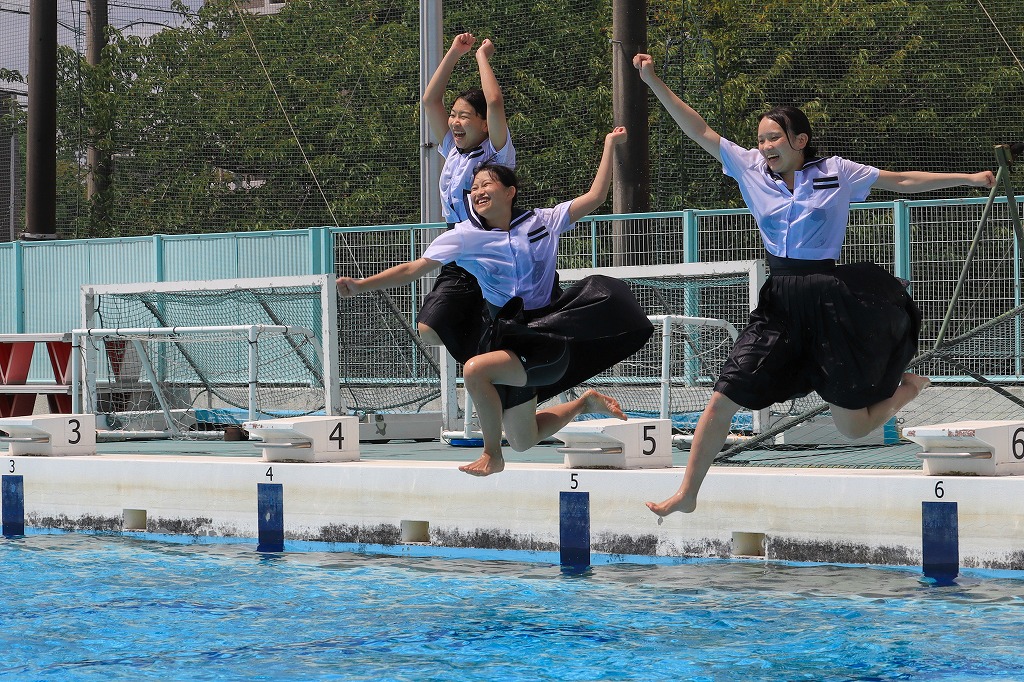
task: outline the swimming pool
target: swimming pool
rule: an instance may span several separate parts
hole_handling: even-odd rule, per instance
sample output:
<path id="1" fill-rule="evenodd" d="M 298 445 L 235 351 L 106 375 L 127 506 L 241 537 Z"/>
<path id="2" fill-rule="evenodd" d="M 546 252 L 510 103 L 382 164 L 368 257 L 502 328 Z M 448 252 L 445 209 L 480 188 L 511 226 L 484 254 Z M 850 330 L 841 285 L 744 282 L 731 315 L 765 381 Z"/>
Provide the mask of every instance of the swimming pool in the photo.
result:
<path id="1" fill-rule="evenodd" d="M 1024 655 L 1019 644 L 1024 625 L 1024 580 L 1015 576 L 966 576 L 949 588 L 926 585 L 917 570 L 705 560 L 668 564 L 605 564 L 573 576 L 550 563 L 324 552 L 255 553 L 252 544 L 181 545 L 127 537 L 62 534 L 0 539 L 3 601 L 0 674 L 10 680 L 238 679 L 443 680 L 624 680 L 629 679 L 750 680 L 1024 679 Z"/>

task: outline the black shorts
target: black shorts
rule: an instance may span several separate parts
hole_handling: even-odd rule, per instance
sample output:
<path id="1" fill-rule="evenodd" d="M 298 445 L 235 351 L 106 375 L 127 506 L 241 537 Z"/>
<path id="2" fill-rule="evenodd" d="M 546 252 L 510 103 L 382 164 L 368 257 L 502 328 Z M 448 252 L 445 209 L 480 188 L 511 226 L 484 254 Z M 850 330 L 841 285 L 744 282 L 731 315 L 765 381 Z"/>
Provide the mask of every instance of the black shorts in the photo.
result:
<path id="1" fill-rule="evenodd" d="M 523 311 L 521 299 L 515 298 L 500 311 L 486 331 L 481 346 L 481 351 L 507 350 L 517 355 L 527 371 L 527 385 L 522 387 L 497 386 L 505 409 L 527 402 L 535 397 L 541 402 L 578 385 L 632 355 L 645 345 L 653 333 L 653 326 L 628 286 L 623 281 L 596 274 L 583 279 L 571 286 L 549 306 L 539 310 Z"/>
<path id="2" fill-rule="evenodd" d="M 570 343 L 553 338 L 538 337 L 532 340 L 522 340 L 515 349 L 505 349 L 515 354 L 523 366 L 527 376 L 526 383 L 522 386 L 495 385 L 501 399 L 503 408 L 507 409 L 527 402 L 538 396 L 538 388 L 555 384 L 563 377 L 570 364 L 571 356 Z"/>
<path id="3" fill-rule="evenodd" d="M 900 383 L 903 372 L 916 353 L 922 315 L 903 285 L 890 274 L 874 263 L 812 267 L 802 272 L 778 267 L 776 258 L 771 275 L 759 294 L 759 302 L 726 361 L 715 389 L 747 409 L 762 409 L 815 391 L 828 403 L 849 409 L 861 409 L 892 396 Z"/>

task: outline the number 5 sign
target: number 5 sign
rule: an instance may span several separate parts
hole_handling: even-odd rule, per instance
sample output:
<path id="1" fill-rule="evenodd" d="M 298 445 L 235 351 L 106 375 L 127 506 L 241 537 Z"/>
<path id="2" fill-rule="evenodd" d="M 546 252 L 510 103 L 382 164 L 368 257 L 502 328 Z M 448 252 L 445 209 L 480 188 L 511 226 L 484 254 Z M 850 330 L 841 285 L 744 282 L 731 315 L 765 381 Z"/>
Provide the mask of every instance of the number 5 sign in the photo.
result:
<path id="1" fill-rule="evenodd" d="M 626 421 L 610 418 L 575 422 L 568 424 L 554 436 L 566 444 L 558 450 L 566 456 L 566 467 L 602 467 L 626 469 L 672 467 L 671 421 L 667 419 L 631 419 Z"/>

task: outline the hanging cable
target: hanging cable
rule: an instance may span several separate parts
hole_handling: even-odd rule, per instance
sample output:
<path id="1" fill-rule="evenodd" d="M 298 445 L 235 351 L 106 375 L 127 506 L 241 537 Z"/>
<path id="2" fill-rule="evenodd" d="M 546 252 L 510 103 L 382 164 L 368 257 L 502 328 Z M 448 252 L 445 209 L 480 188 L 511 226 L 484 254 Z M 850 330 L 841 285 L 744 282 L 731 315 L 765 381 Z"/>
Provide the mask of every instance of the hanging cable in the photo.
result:
<path id="1" fill-rule="evenodd" d="M 1019 68 L 1024 72 L 1024 65 L 1018 57 L 1001 31 L 997 23 L 991 15 L 981 0 L 977 0 L 977 2 L 997 33 L 1016 63 Z"/>
<path id="2" fill-rule="evenodd" d="M 324 202 L 334 224 L 338 226 L 338 221 L 313 167 L 310 162 L 291 119 L 286 110 L 260 51 L 245 19 L 245 11 L 241 9 L 237 0 L 232 0 L 233 5 L 264 75 L 303 159 L 305 165 Z M 440 367 L 429 347 L 421 340 L 417 331 L 389 294 L 381 290 L 375 292 L 418 348 L 423 356 L 435 371 L 440 373 Z M 359 277 L 364 277 L 361 265 L 346 240 L 342 236 L 342 242 Z"/>

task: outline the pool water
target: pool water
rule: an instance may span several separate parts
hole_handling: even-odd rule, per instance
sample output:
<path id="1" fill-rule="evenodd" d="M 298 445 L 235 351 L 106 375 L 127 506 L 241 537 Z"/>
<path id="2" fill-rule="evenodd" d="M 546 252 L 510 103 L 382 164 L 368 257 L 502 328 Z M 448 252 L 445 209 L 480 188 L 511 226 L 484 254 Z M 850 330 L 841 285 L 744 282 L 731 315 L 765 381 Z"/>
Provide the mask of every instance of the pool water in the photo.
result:
<path id="1" fill-rule="evenodd" d="M 261 556 L 251 544 L 174 544 L 138 538 L 69 534 L 0 538 L 0 676 L 5 680 L 652 680 L 1024 680 L 1024 580 L 1015 574 L 969 575 L 944 588 L 924 583 L 917 570 L 706 560 L 666 564 L 608 563 L 571 575 L 552 563 L 310 551 Z"/>

